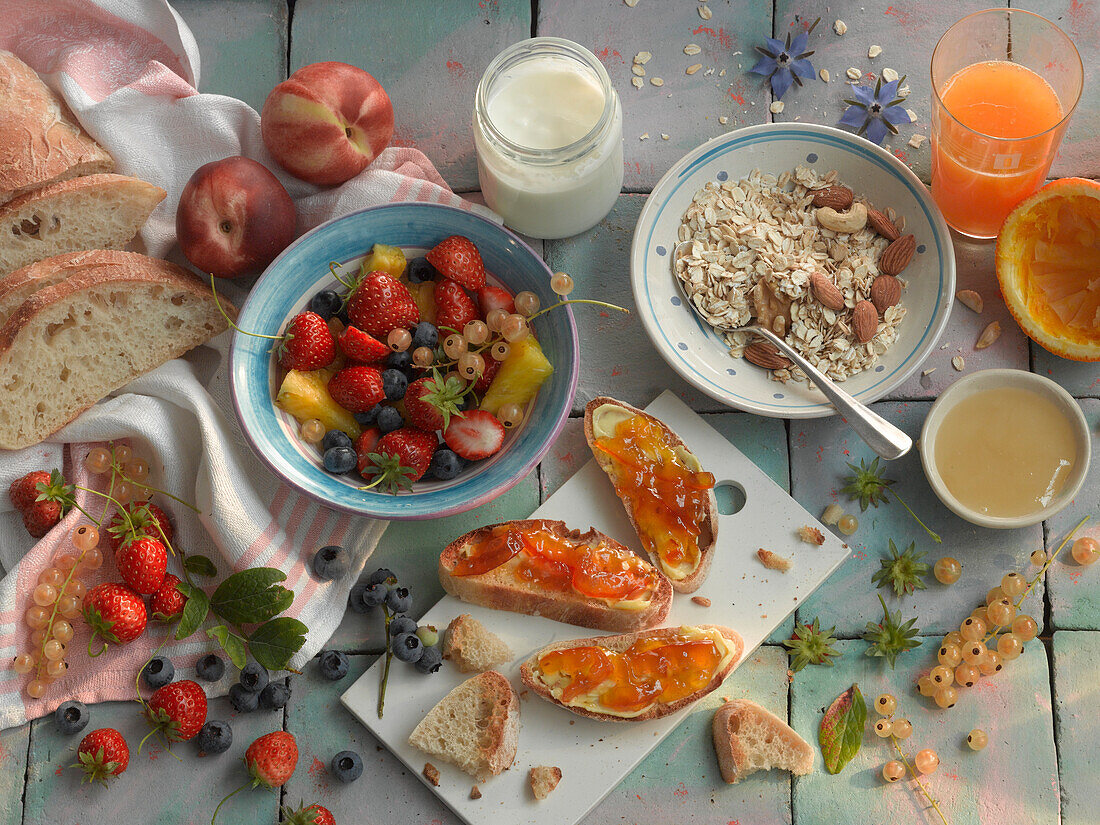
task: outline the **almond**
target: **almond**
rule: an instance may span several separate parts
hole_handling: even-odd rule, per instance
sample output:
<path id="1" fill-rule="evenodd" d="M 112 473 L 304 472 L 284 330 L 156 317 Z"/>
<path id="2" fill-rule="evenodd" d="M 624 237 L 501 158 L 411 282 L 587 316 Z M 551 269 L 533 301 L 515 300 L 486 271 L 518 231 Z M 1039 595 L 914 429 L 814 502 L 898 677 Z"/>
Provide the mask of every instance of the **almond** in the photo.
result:
<path id="1" fill-rule="evenodd" d="M 895 276 L 901 273 L 911 261 L 915 253 L 916 247 L 915 236 L 908 234 L 893 241 L 883 252 L 878 263 L 878 268 L 882 273 Z"/>
<path id="2" fill-rule="evenodd" d="M 986 326 L 980 335 L 975 345 L 975 349 L 983 349 L 993 344 L 999 337 L 1001 333 L 1001 327 L 998 321 L 994 321 Z"/>
<path id="3" fill-rule="evenodd" d="M 861 300 L 854 306 L 852 318 L 852 328 L 854 336 L 859 343 L 866 343 L 872 339 L 877 331 L 878 323 L 878 312 L 873 304 L 867 300 Z"/>
<path id="4" fill-rule="evenodd" d="M 888 308 L 897 304 L 900 300 L 902 290 L 900 281 L 895 276 L 882 274 L 876 277 L 872 284 L 870 291 L 870 299 L 879 313 L 884 313 Z"/>
<path id="5" fill-rule="evenodd" d="M 982 313 L 984 306 L 984 302 L 981 295 L 977 292 L 973 290 L 960 290 L 955 294 L 959 302 L 972 311 L 978 314 Z"/>
<path id="6" fill-rule="evenodd" d="M 824 273 L 815 272 L 811 275 L 810 282 L 811 290 L 815 298 L 826 308 L 836 311 L 843 309 L 844 305 L 844 297 L 840 290 Z"/>
<path id="7" fill-rule="evenodd" d="M 818 207 L 830 207 L 838 211 L 847 210 L 852 204 L 854 200 L 854 193 L 849 189 L 842 186 L 832 186 L 816 191 L 813 196 L 813 206 Z"/>
<path id="8" fill-rule="evenodd" d="M 755 365 L 771 370 L 789 368 L 793 363 L 780 354 L 777 347 L 768 341 L 758 341 L 749 345 L 744 352 L 744 358 Z"/>
<path id="9" fill-rule="evenodd" d="M 898 239 L 900 232 L 893 222 L 889 220 L 884 213 L 869 207 L 867 211 L 867 223 L 876 233 L 892 242 Z"/>

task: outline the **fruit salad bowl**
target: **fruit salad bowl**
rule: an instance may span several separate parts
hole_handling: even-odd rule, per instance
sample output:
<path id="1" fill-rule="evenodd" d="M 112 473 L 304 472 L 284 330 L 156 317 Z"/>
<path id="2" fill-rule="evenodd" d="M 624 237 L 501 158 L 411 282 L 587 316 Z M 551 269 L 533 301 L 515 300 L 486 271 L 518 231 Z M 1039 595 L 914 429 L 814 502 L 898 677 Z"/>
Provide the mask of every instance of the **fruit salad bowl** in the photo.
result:
<path id="1" fill-rule="evenodd" d="M 286 374 L 271 340 L 236 332 L 230 350 L 230 388 L 240 427 L 256 455 L 287 484 L 331 508 L 369 517 L 402 520 L 437 518 L 465 511 L 494 499 L 528 475 L 547 452 L 571 411 L 579 373 L 579 346 L 571 307 L 563 306 L 532 319 L 530 327 L 553 371 L 526 407 L 521 421 L 505 433 L 503 445 L 491 456 L 469 464 L 455 477 L 443 481 L 428 475 L 396 493 L 361 488 L 370 483 L 355 471 L 335 474 L 324 469 L 322 451 L 303 437 L 301 422 L 275 402 Z M 322 224 L 298 239 L 273 261 L 254 286 L 236 321 L 240 330 L 278 337 L 298 314 L 310 309 L 313 298 L 326 289 L 342 288 L 329 263 L 344 281 L 355 275 L 375 244 L 398 247 L 410 261 L 451 236 L 461 235 L 473 242 L 483 259 L 487 283 L 515 294 L 529 290 L 545 308 L 559 300 L 551 289 L 552 273 L 539 256 L 512 232 L 478 214 L 453 207 L 424 203 L 395 203 L 360 210 Z M 420 373 L 405 369 L 411 379 Z"/>

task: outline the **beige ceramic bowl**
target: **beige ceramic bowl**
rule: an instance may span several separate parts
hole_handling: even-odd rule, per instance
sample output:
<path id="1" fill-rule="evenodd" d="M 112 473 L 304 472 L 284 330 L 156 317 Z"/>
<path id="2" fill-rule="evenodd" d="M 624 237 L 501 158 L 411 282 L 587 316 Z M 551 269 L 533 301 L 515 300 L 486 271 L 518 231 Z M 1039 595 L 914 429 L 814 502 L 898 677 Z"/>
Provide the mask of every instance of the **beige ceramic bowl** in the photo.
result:
<path id="1" fill-rule="evenodd" d="M 923 424 L 920 440 L 920 455 L 925 474 L 934 492 L 949 509 L 962 518 L 980 526 L 1003 529 L 1023 527 L 1039 523 L 1065 508 L 1079 491 L 1086 476 L 1091 455 L 1091 434 L 1086 420 L 1078 404 L 1068 392 L 1051 380 L 1023 370 L 1005 369 L 991 369 L 974 373 L 957 381 L 941 394 L 930 410 Z M 935 464 L 935 443 L 940 426 L 946 415 L 956 404 L 978 392 L 1005 387 L 1028 389 L 1043 394 L 1060 408 L 1074 428 L 1079 459 L 1062 489 L 1050 505 L 1032 514 L 1014 517 L 991 516 L 973 510 L 960 503 L 948 490 Z"/>

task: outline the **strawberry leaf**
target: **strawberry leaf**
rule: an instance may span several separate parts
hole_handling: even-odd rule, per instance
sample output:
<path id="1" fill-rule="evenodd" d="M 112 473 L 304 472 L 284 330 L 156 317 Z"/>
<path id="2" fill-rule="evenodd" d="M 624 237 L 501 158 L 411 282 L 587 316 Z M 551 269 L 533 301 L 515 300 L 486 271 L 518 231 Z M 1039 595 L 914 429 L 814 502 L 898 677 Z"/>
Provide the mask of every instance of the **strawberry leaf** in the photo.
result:
<path id="1" fill-rule="evenodd" d="M 174 635 L 176 640 L 182 640 L 193 634 L 204 622 L 209 612 L 210 602 L 205 592 L 199 588 L 180 581 L 176 586 L 178 591 L 184 595 L 187 599 Z"/>
<path id="2" fill-rule="evenodd" d="M 247 663 L 247 652 L 245 639 L 231 632 L 227 626 L 220 625 L 205 631 L 208 637 L 217 640 L 232 662 L 239 669 L 243 669 Z"/>
<path id="3" fill-rule="evenodd" d="M 263 624 L 252 633 L 248 640 L 249 650 L 257 662 L 269 670 L 276 671 L 286 669 L 291 658 L 304 645 L 308 627 L 298 620 L 286 616 L 273 619 Z"/>
<path id="4" fill-rule="evenodd" d="M 866 719 L 866 705 L 857 685 L 853 684 L 850 688 L 840 695 L 825 712 L 820 725 L 819 741 L 826 769 L 831 774 L 839 773 L 843 768 L 860 750 Z"/>
<path id="5" fill-rule="evenodd" d="M 290 607 L 294 597 L 293 592 L 277 584 L 287 578 L 282 571 L 264 567 L 244 570 L 231 575 L 220 584 L 211 598 L 210 607 L 219 616 L 235 626 L 265 622 Z"/>
<path id="6" fill-rule="evenodd" d="M 203 555 L 188 555 L 184 561 L 183 566 L 187 571 L 197 575 L 212 577 L 217 575 L 217 569 L 212 560 Z"/>

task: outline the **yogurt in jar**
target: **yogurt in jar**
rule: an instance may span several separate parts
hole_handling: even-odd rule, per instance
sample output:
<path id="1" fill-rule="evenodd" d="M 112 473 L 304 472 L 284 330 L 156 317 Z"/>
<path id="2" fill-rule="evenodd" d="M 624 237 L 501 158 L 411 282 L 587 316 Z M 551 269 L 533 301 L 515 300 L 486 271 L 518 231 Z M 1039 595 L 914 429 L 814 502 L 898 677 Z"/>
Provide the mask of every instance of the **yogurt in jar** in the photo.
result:
<path id="1" fill-rule="evenodd" d="M 537 238 L 559 238 L 577 234 L 597 224 L 612 208 L 621 189 L 623 174 L 621 106 L 604 68 L 589 50 L 560 38 L 535 38 L 518 43 L 501 53 L 488 67 L 478 86 L 473 122 L 480 183 L 487 202 L 512 229 Z"/>

